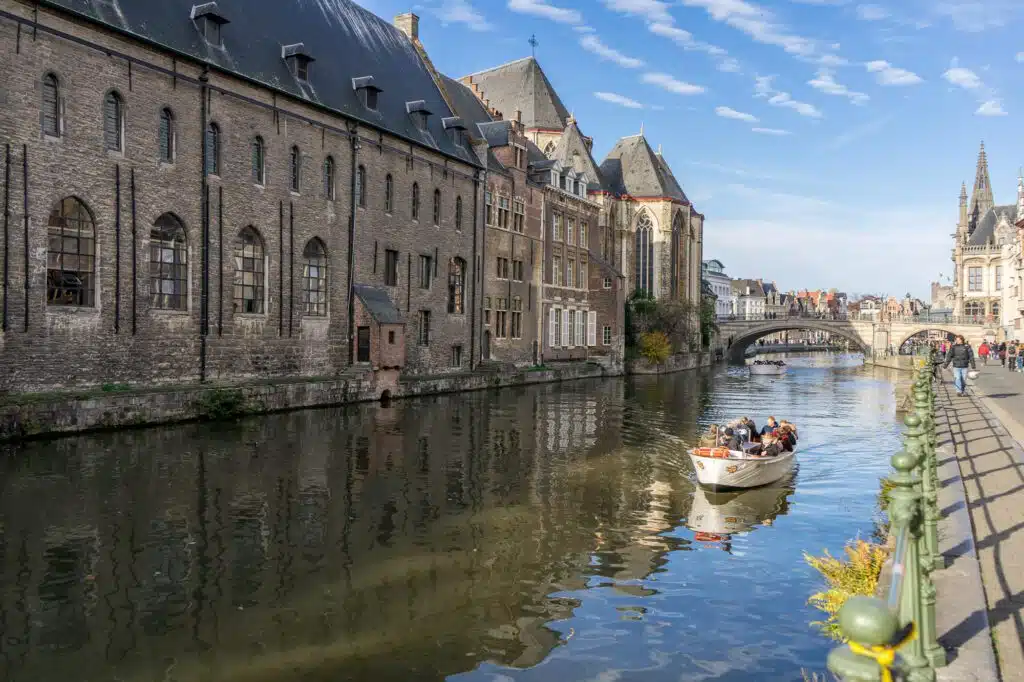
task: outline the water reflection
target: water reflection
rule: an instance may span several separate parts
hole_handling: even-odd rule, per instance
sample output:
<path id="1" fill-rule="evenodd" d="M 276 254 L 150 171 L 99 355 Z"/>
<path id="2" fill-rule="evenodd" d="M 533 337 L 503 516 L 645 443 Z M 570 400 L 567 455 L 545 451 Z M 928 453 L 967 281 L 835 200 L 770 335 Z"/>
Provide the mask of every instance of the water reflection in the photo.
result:
<path id="1" fill-rule="evenodd" d="M 694 532 L 694 539 L 708 546 L 717 546 L 729 553 L 732 549 L 731 536 L 751 531 L 758 525 L 771 526 L 777 516 L 788 513 L 788 498 L 793 492 L 792 481 L 786 481 L 759 488 L 745 491 L 716 493 L 707 491 L 698 486 L 694 491 L 691 510 L 684 525 Z"/>
<path id="2" fill-rule="evenodd" d="M 234 681 L 467 679 L 584 680 L 630 672 L 630 679 L 731 679 L 752 662 L 786 680 L 802 665 L 819 665 L 828 646 L 807 628 L 806 599 L 814 580 L 798 558 L 805 548 L 834 547 L 870 523 L 875 483 L 886 458 L 869 456 L 897 434 L 890 418 L 873 414 L 873 441 L 829 446 L 849 426 L 833 418 L 884 394 L 886 381 L 863 371 L 795 370 L 783 381 L 763 385 L 732 369 L 622 381 L 583 382 L 271 416 L 218 426 L 200 425 L 80 437 L 6 450 L 0 491 L 0 679 L 19 681 Z M 718 504 L 694 490 L 685 451 L 699 427 L 744 412 L 763 422 L 769 409 L 801 423 L 801 450 L 817 454 L 802 461 L 796 494 L 767 492 Z M 704 507 L 742 519 L 777 520 L 764 534 L 730 530 L 730 553 L 691 551 L 703 547 L 689 527 Z M 723 574 L 721 561 L 741 561 Z"/>

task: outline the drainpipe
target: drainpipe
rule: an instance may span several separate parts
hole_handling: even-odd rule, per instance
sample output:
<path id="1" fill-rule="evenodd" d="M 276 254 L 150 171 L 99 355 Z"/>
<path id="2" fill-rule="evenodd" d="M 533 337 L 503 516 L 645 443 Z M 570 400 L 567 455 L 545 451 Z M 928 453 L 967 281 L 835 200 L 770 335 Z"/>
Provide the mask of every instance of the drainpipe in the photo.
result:
<path id="1" fill-rule="evenodd" d="M 478 169 L 474 174 L 473 215 L 473 266 L 471 322 L 470 367 L 470 371 L 474 370 L 477 365 L 476 336 L 477 284 L 478 278 L 482 275 L 476 270 L 478 261 L 482 270 L 485 266 L 483 251 L 485 240 L 481 240 L 481 252 L 478 257 L 477 251 L 478 247 L 478 233 L 479 229 L 478 218 L 479 191 L 481 182 L 481 173 Z"/>
<path id="2" fill-rule="evenodd" d="M 207 171 L 208 167 L 208 130 L 208 101 L 209 91 L 208 87 L 209 75 L 208 67 L 204 67 L 200 76 L 201 112 L 201 199 L 202 243 L 202 286 L 200 304 L 200 381 L 205 383 L 206 379 L 208 320 L 209 254 L 209 187 Z"/>
<path id="3" fill-rule="evenodd" d="M 347 351 L 348 355 L 347 366 L 354 364 L 355 323 L 354 298 L 354 281 L 356 260 L 354 247 L 356 224 L 356 190 L 357 154 L 360 147 L 357 124 L 349 127 L 351 150 L 350 187 L 350 209 L 348 239 L 348 275 L 347 279 L 348 315 L 348 338 Z"/>

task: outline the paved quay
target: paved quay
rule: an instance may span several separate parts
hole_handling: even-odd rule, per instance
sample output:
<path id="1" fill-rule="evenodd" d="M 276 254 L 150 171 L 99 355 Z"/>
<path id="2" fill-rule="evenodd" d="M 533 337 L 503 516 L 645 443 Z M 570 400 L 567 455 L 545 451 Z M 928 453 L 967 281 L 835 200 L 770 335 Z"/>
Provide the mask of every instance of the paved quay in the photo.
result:
<path id="1" fill-rule="evenodd" d="M 1024 452 L 1020 444 L 1024 439 L 1024 416 L 1024 376 L 990 365 L 981 369 L 978 379 L 971 382 L 968 397 L 956 397 L 947 371 L 938 392 L 938 408 L 940 477 L 943 483 L 940 505 L 943 515 L 940 536 L 947 568 L 934 574 L 937 589 L 940 642 L 954 653 L 949 667 L 940 670 L 939 680 L 963 680 L 1024 682 Z M 977 572 L 984 589 L 985 611 L 977 609 L 982 596 L 977 593 Z M 974 539 L 961 540 L 968 515 Z M 998 673 L 990 669 L 993 647 L 998 664 Z M 955 537 L 957 545 L 949 546 Z"/>

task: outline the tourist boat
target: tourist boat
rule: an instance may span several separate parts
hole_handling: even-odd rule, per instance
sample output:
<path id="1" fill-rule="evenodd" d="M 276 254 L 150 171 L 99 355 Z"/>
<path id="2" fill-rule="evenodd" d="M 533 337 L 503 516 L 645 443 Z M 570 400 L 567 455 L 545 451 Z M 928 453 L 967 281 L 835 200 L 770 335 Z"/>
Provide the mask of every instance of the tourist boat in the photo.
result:
<path id="1" fill-rule="evenodd" d="M 756 489 L 730 493 L 710 492 L 698 487 L 694 491 L 691 509 L 685 523 L 686 527 L 695 533 L 694 540 L 706 543 L 725 543 L 734 535 L 751 531 L 757 526 L 770 526 L 776 517 L 788 510 L 787 498 L 792 491 L 791 487 L 778 484 Z"/>
<path id="2" fill-rule="evenodd" d="M 723 447 L 699 447 L 691 450 L 689 454 L 699 484 L 707 489 L 718 491 L 754 488 L 774 483 L 792 473 L 795 462 L 795 452 L 783 452 L 776 456 L 751 455 L 744 451 L 736 451 Z"/>
<path id="3" fill-rule="evenodd" d="M 786 371 L 787 366 L 783 361 L 757 360 L 749 366 L 749 371 L 751 375 L 765 375 L 776 376 L 783 375 Z"/>

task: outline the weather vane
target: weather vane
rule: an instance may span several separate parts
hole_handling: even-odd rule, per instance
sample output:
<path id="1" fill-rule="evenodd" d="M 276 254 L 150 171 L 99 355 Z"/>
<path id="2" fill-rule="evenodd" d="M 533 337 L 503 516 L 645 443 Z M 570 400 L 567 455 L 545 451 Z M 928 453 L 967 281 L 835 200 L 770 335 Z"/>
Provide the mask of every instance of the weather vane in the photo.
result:
<path id="1" fill-rule="evenodd" d="M 534 33 L 527 42 L 531 45 L 532 56 L 535 57 L 537 44 L 539 44 Z"/>

